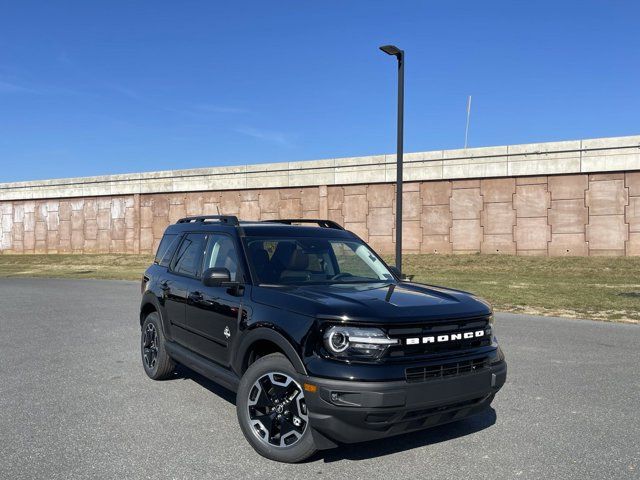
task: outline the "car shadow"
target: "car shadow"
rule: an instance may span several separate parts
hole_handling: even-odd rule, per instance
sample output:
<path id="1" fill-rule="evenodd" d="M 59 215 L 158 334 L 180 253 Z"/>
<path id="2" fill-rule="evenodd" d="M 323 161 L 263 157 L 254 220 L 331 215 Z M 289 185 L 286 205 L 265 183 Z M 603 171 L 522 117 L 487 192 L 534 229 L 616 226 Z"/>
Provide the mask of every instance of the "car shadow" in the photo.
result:
<path id="1" fill-rule="evenodd" d="M 177 365 L 172 379 L 176 379 L 191 380 L 197 383 L 222 399 L 235 406 L 236 402 L 236 394 L 192 370 L 189 369 L 181 365 Z"/>
<path id="2" fill-rule="evenodd" d="M 328 463 L 344 460 L 365 460 L 375 457 L 379 457 L 443 442 L 473 434 L 490 427 L 496 423 L 497 417 L 496 411 L 491 407 L 471 417 L 455 422 L 419 431 L 394 436 L 390 442 L 388 438 L 355 444 L 343 444 L 333 449 L 319 451 L 303 463 L 321 460 Z M 236 402 L 236 394 L 201 375 L 181 365 L 177 365 L 172 379 L 192 380 L 229 403 L 235 406 Z"/>
<path id="3" fill-rule="evenodd" d="M 344 460 L 365 460 L 375 457 L 379 457 L 443 442 L 473 434 L 488 428 L 496 423 L 497 416 L 495 410 L 491 407 L 482 412 L 466 419 L 432 428 L 391 437 L 392 441 L 388 438 L 350 445 L 341 445 L 337 448 L 318 452 L 307 461 L 311 462 L 321 460 L 328 463 Z"/>

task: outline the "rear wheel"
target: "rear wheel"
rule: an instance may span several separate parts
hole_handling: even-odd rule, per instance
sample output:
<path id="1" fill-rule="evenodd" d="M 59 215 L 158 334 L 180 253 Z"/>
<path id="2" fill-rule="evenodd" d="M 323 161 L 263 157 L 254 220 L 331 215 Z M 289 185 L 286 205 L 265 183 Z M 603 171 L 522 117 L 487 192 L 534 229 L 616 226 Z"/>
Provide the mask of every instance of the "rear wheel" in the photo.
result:
<path id="1" fill-rule="evenodd" d="M 278 353 L 265 356 L 253 363 L 242 377 L 237 394 L 237 413 L 239 422 L 246 439 L 259 454 L 273 460 L 291 463 L 302 461 L 312 455 L 316 449 L 310 429 L 304 391 L 297 379 L 298 375 L 292 365 L 284 355 Z"/>
<path id="2" fill-rule="evenodd" d="M 175 368 L 175 364 L 166 352 L 165 345 L 165 340 L 157 312 L 152 312 L 146 317 L 142 326 L 141 339 L 141 353 L 143 366 L 146 373 L 149 377 L 155 380 L 162 380 L 170 377 Z"/>

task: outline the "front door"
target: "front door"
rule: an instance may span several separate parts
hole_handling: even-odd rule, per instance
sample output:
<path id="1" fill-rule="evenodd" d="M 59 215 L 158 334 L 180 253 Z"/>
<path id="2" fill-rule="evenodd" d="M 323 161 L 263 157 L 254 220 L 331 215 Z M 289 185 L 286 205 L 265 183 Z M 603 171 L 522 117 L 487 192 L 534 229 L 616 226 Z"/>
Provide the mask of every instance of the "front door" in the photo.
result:
<path id="1" fill-rule="evenodd" d="M 201 337 L 193 347 L 195 351 L 225 366 L 230 364 L 230 347 L 236 336 L 241 314 L 242 289 L 230 288 L 226 286 L 216 287 L 208 287 L 200 282 L 192 281 L 190 285 L 187 300 L 185 320 L 187 328 Z M 215 233 L 209 235 L 202 271 L 211 268 L 228 268 L 230 275 L 231 281 L 242 281 L 243 277 L 239 269 L 239 265 L 236 244 L 230 235 Z"/>

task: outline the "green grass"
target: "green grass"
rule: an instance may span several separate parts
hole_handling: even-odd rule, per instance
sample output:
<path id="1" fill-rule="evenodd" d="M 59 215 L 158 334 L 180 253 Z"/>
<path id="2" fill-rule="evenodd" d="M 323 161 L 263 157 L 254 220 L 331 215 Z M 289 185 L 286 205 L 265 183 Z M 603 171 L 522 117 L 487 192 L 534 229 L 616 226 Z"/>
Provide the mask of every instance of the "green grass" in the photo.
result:
<path id="1" fill-rule="evenodd" d="M 46 255 L 0 255 L 0 277 L 37 277 L 60 278 L 84 278 L 130 280 L 139 280 L 146 269 L 153 261 L 152 255 L 98 254 L 85 254 L 81 255 L 65 254 L 48 254 Z"/>
<path id="2" fill-rule="evenodd" d="M 405 272 L 418 282 L 446 286 L 470 291 L 489 300 L 498 311 L 503 311 L 640 323 L 640 257 L 537 257 L 490 255 L 406 255 L 403 259 Z M 152 260 L 152 256 L 144 255 L 87 254 L 83 255 L 0 255 L 0 277 L 40 277 L 117 279 L 138 280 Z"/>
<path id="3" fill-rule="evenodd" d="M 472 292 L 490 301 L 496 310 L 512 312 L 587 318 L 602 320 L 640 322 L 640 257 L 538 257 L 491 255 L 405 255 L 403 259 L 403 269 L 406 274 L 414 275 L 413 279 L 418 282 L 452 287 Z"/>

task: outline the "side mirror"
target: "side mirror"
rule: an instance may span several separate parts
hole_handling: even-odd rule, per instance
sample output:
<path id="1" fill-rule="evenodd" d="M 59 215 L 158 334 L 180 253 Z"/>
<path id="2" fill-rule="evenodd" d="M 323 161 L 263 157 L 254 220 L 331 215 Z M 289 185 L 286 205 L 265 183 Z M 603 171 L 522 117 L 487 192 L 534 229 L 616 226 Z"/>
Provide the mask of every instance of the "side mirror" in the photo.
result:
<path id="1" fill-rule="evenodd" d="M 396 277 L 397 278 L 401 280 L 406 280 L 411 281 L 413 277 L 414 276 L 409 276 L 401 273 L 399 269 L 395 266 L 389 266 L 389 269 Z"/>
<path id="2" fill-rule="evenodd" d="M 209 268 L 204 271 L 202 279 L 202 283 L 206 286 L 211 287 L 217 287 L 222 286 L 231 282 L 229 269 L 225 268 Z"/>
<path id="3" fill-rule="evenodd" d="M 389 266 L 389 270 L 392 272 L 395 277 L 401 279 L 402 277 L 400 270 L 395 266 Z"/>

